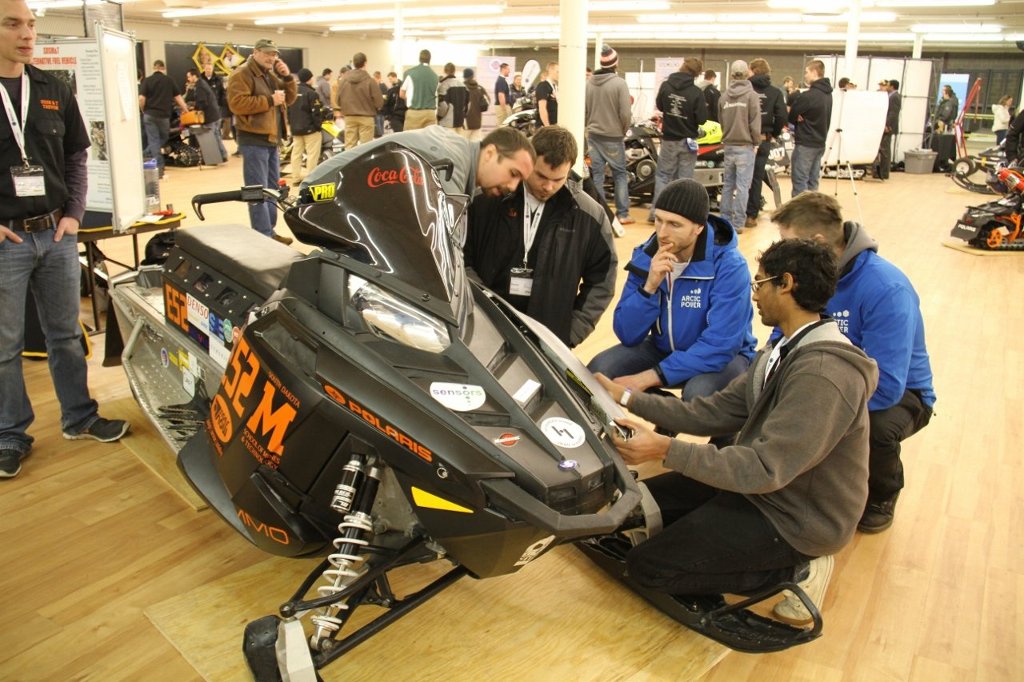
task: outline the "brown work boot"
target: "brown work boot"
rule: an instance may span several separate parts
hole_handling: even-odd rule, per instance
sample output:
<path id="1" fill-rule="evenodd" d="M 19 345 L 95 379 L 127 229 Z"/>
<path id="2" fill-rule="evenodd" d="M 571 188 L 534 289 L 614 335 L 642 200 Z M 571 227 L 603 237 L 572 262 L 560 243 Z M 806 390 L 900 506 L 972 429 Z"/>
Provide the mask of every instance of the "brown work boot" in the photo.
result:
<path id="1" fill-rule="evenodd" d="M 757 217 L 752 217 L 748 216 L 745 221 L 744 228 L 752 228 L 757 227 L 758 223 Z"/>
<path id="2" fill-rule="evenodd" d="M 274 240 L 281 243 L 285 245 L 289 245 L 293 243 L 293 239 L 289 237 L 273 232 L 271 236 Z"/>

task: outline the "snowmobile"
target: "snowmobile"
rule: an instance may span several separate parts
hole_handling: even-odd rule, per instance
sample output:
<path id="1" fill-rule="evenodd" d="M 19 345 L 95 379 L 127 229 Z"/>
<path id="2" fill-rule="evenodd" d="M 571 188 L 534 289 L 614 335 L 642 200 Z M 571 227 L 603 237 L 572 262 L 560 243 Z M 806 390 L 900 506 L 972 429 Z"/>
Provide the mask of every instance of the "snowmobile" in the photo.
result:
<path id="1" fill-rule="evenodd" d="M 650 203 L 653 199 L 657 166 L 661 140 L 660 122 L 655 117 L 646 121 L 632 125 L 625 135 L 624 142 L 626 153 L 629 195 L 636 204 Z M 722 133 L 720 123 L 709 121 L 699 127 L 697 160 L 695 164 L 694 179 L 705 186 L 713 202 L 717 201 L 723 181 L 724 148 L 721 144 Z M 605 169 L 605 196 L 614 196 L 614 181 L 610 169 Z"/>
<path id="2" fill-rule="evenodd" d="M 528 137 L 532 137 L 537 129 L 537 113 L 533 95 L 531 91 L 531 93 L 518 98 L 512 107 L 512 112 L 500 125 L 512 127 L 518 130 Z"/>
<path id="3" fill-rule="evenodd" d="M 985 194 L 998 194 L 990 185 L 986 178 L 997 169 L 1006 164 L 1006 158 L 1003 145 L 998 145 L 983 150 L 976 155 L 962 156 L 956 159 L 953 164 L 950 176 L 954 183 L 961 187 L 970 191 Z"/>
<path id="4" fill-rule="evenodd" d="M 993 193 L 1001 193 L 1003 197 L 978 206 L 969 206 L 951 232 L 951 236 L 967 241 L 970 246 L 983 250 L 1002 251 L 1024 251 L 1024 235 L 1022 235 L 1022 204 L 1024 204 L 1024 175 L 1019 169 L 1009 168 L 1001 168 L 989 175 L 989 184 Z"/>
<path id="5" fill-rule="evenodd" d="M 225 225 L 181 230 L 166 262 L 118 275 L 111 292 L 125 344 L 122 360 L 134 396 L 176 454 L 181 473 L 224 521 L 258 548 L 278 556 L 327 555 L 275 614 L 248 623 L 242 650 L 256 680 L 314 680 L 322 668 L 466 575 L 481 579 L 515 572 L 560 544 L 591 538 L 616 538 L 620 528 L 646 526 L 642 489 L 609 441 L 622 410 L 554 334 L 467 278 L 461 255 L 467 197 L 444 194 L 436 167 L 397 142 L 386 142 L 353 159 L 329 182 L 308 186 L 293 200 L 286 184 L 277 192 L 258 186 L 194 197 L 193 206 L 201 220 L 203 205 L 221 201 L 276 202 L 297 240 L 319 248 L 307 255 L 255 236 L 249 226 Z M 810 631 L 752 621 L 746 609 L 703 602 L 696 607 L 657 604 L 686 625 L 730 646 L 752 651 L 802 643 L 820 634 L 820 615 Z M 387 576 L 398 567 L 444 559 L 454 566 L 412 595 L 395 596 Z M 373 605 L 385 612 L 339 639 L 356 608 Z"/>

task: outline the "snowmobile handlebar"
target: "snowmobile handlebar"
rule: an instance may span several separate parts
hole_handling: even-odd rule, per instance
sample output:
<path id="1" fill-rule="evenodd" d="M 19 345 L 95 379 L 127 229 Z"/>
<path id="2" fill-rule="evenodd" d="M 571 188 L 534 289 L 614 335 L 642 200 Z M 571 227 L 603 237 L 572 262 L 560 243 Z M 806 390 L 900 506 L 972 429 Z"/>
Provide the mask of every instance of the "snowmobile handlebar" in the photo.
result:
<path id="1" fill-rule="evenodd" d="M 268 200 L 283 208 L 283 203 L 288 194 L 288 187 L 286 183 L 276 191 L 260 185 L 249 185 L 236 190 L 194 195 L 191 202 L 194 211 L 201 221 L 205 219 L 201 208 L 206 204 L 230 202 L 238 202 L 257 203 Z"/>
<path id="2" fill-rule="evenodd" d="M 589 514 L 569 515 L 560 513 L 541 502 L 510 479 L 487 479 L 480 482 L 498 509 L 514 517 L 527 521 L 556 535 L 560 540 L 564 540 L 612 533 L 624 523 L 628 515 L 641 503 L 641 491 L 627 469 L 625 477 L 620 476 L 625 488 L 621 496 L 608 508 L 602 512 Z M 615 466 L 621 475 L 624 466 Z"/>

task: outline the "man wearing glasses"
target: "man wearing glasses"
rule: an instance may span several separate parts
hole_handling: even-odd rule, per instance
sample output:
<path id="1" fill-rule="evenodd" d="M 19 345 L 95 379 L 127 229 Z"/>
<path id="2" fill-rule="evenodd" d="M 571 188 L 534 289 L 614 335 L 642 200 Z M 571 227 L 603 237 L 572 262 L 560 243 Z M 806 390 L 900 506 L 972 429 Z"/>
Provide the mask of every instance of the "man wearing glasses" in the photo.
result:
<path id="1" fill-rule="evenodd" d="M 751 288 L 763 324 L 778 327 L 784 336 L 760 350 L 747 372 L 713 396 L 686 402 L 631 391 L 601 375 L 596 376 L 612 397 L 639 417 L 667 430 L 706 435 L 739 431 L 734 444 L 721 448 L 660 435 L 633 418 L 616 420 L 633 433 L 627 441 L 613 434 L 613 442 L 628 465 L 660 460 L 669 472 L 644 481 L 661 510 L 664 530 L 633 548 L 626 556 L 627 575 L 643 588 L 680 595 L 752 594 L 786 581 L 796 581 L 819 610 L 834 566 L 832 555 L 851 540 L 867 496 L 868 400 L 878 381 L 877 365 L 845 337 L 834 320 L 819 313 L 835 292 L 837 277 L 836 259 L 829 248 L 811 240 L 794 240 L 777 241 L 763 253 Z M 799 624 L 811 621 L 811 614 L 791 592 L 772 609 L 777 618 Z"/>
<path id="2" fill-rule="evenodd" d="M 657 388 L 683 387 L 683 400 L 714 394 L 746 370 L 754 353 L 756 341 L 752 333 L 753 309 L 747 289 L 751 281 L 745 258 L 738 252 L 736 232 L 728 222 L 709 213 L 709 198 L 703 186 L 691 179 L 681 179 L 667 184 L 659 195 L 655 207 L 655 234 L 635 250 L 626 270 L 630 273 L 614 315 L 613 328 L 621 344 L 598 354 L 589 365 L 591 371 L 600 372 L 635 393 Z"/>
<path id="3" fill-rule="evenodd" d="M 771 217 L 783 238 L 813 239 L 830 247 L 838 259 L 840 274 L 837 290 L 823 311 L 835 319 L 844 334 L 878 364 L 880 378 L 877 390 L 870 397 L 870 464 L 869 495 L 858 529 L 866 533 L 882 532 L 892 525 L 897 498 L 905 483 L 900 455 L 901 442 L 929 424 L 936 400 L 919 298 L 910 281 L 898 268 L 877 254 L 878 245 L 857 222 L 844 222 L 839 204 L 834 197 L 811 191 L 795 198 L 777 210 Z"/>

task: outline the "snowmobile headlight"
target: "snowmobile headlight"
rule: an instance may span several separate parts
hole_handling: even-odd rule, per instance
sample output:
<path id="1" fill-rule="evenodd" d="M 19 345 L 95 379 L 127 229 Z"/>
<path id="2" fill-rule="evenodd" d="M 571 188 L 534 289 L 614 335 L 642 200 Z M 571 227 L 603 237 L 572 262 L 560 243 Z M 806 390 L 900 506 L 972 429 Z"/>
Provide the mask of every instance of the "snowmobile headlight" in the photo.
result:
<path id="1" fill-rule="evenodd" d="M 371 332 L 380 337 L 399 342 L 418 349 L 435 353 L 442 353 L 451 343 L 446 327 L 443 322 L 417 309 L 406 302 L 359 277 L 350 275 L 348 279 L 349 298 L 355 309 L 359 313 Z"/>

